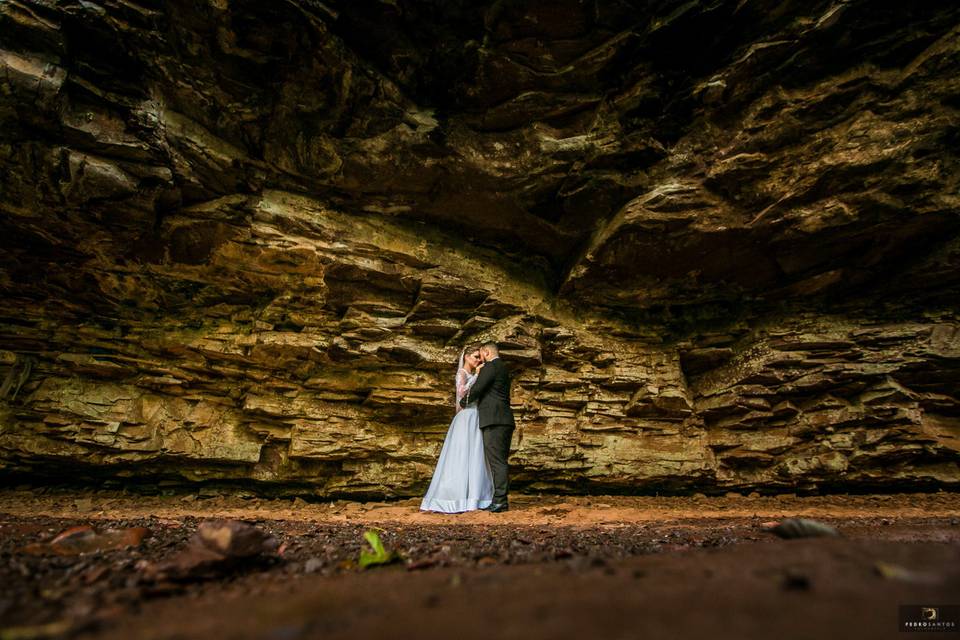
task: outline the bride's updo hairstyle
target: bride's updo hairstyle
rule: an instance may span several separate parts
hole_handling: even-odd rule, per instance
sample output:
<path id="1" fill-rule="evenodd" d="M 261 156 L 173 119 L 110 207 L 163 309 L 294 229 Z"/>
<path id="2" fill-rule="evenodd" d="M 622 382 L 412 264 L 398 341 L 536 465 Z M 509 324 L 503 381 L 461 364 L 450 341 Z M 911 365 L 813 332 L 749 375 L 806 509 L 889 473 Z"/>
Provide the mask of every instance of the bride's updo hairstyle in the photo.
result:
<path id="1" fill-rule="evenodd" d="M 472 343 L 465 346 L 460 356 L 460 366 L 462 367 L 465 360 L 465 356 L 469 353 L 476 351 L 479 351 L 481 345 L 478 343 Z"/>
<path id="2" fill-rule="evenodd" d="M 465 368 L 465 358 L 467 354 L 479 349 L 479 343 L 471 343 L 464 347 L 459 356 L 457 367 L 458 372 Z"/>

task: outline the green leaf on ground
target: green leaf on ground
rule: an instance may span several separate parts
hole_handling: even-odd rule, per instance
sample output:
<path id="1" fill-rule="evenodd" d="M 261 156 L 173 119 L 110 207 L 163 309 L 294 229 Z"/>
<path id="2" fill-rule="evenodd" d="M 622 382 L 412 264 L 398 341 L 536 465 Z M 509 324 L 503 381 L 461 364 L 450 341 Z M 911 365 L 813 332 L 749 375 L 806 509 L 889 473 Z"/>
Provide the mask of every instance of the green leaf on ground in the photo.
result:
<path id="1" fill-rule="evenodd" d="M 361 550 L 359 561 L 360 568 L 365 569 L 371 566 L 389 564 L 400 559 L 398 554 L 392 551 L 388 551 L 383 545 L 376 531 L 372 530 L 368 530 L 363 534 L 373 551 Z"/>

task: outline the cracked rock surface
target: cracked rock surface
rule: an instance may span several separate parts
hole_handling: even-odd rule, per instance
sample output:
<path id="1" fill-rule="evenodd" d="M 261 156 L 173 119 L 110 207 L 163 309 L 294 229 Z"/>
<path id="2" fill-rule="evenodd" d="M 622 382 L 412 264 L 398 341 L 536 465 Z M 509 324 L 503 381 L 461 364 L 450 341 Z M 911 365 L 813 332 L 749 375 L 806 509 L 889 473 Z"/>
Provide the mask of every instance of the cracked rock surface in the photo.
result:
<path id="1" fill-rule="evenodd" d="M 532 490 L 631 492 L 958 487 L 960 459 L 960 11 L 953 2 L 661 0 L 455 1 L 6 0 L 0 11 L 0 474 L 117 477 L 150 482 L 241 481 L 265 491 L 361 496 L 411 496 L 424 491 L 453 411 L 453 365 L 463 344 L 494 337 L 512 369 L 517 427 L 511 459 L 514 487 Z"/>

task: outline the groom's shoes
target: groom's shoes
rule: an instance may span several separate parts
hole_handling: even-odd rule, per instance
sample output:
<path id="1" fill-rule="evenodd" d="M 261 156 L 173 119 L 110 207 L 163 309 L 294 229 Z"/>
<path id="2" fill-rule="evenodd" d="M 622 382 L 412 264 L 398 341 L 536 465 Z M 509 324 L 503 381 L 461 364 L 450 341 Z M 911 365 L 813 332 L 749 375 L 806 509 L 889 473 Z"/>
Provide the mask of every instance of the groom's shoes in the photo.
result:
<path id="1" fill-rule="evenodd" d="M 508 503 L 504 502 L 505 503 L 494 503 L 482 509 L 494 513 L 500 513 L 509 510 Z"/>

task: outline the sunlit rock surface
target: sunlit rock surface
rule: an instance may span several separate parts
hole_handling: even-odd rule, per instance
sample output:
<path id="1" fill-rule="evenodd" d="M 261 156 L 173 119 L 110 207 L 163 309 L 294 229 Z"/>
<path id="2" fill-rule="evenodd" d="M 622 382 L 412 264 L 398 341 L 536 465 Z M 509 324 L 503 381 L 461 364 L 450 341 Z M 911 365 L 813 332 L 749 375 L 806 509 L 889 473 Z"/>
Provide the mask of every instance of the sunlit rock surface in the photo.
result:
<path id="1" fill-rule="evenodd" d="M 461 345 L 482 338 L 498 339 L 514 374 L 514 487 L 536 490 L 630 492 L 957 487 L 960 482 L 960 11 L 953 2 L 679 2 L 553 1 L 549 2 L 87 1 L 7 0 L 0 13 L 0 475 L 119 479 L 123 482 L 243 481 L 265 491 L 364 496 L 414 495 L 425 489 L 453 410 L 453 368 Z"/>

